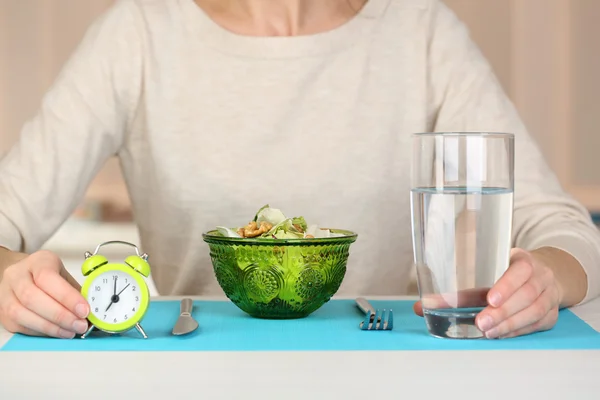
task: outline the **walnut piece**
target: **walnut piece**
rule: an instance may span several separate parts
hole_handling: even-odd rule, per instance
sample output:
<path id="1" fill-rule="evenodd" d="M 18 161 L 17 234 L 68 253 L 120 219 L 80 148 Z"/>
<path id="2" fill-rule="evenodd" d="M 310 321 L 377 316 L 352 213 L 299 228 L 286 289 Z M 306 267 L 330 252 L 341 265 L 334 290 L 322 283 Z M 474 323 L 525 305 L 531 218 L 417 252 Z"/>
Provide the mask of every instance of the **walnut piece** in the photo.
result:
<path id="1" fill-rule="evenodd" d="M 255 221 L 251 221 L 247 226 L 238 230 L 239 235 L 244 238 L 249 238 L 256 237 L 262 234 L 268 232 L 272 228 L 271 224 L 265 221 L 261 222 L 259 227 Z"/>
<path id="2" fill-rule="evenodd" d="M 297 224 L 293 224 L 293 225 L 300 233 L 304 233 L 304 231 L 301 226 Z"/>

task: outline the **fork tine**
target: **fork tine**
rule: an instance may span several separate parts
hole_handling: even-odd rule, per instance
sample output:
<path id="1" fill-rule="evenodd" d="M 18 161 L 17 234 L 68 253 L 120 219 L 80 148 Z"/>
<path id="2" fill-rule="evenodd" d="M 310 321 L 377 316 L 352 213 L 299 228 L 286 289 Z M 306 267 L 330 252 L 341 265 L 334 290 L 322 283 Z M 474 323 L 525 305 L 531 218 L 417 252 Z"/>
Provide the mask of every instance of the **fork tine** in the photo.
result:
<path id="1" fill-rule="evenodd" d="M 381 320 L 378 330 L 385 330 L 387 326 L 387 322 L 388 314 L 386 309 L 383 309 L 381 315 Z"/>
<path id="2" fill-rule="evenodd" d="M 384 309 L 382 315 L 382 319 L 381 323 L 380 330 L 386 330 L 387 328 L 388 321 L 389 315 L 389 310 Z"/>
<path id="3" fill-rule="evenodd" d="M 365 319 L 360 323 L 360 329 L 364 330 L 368 330 L 369 329 L 369 325 L 371 318 L 371 313 L 370 311 L 365 315 Z"/>
<path id="4" fill-rule="evenodd" d="M 376 313 L 372 312 L 369 312 L 367 323 L 367 330 L 371 330 L 373 325 L 374 318 L 376 318 Z"/>
<path id="5" fill-rule="evenodd" d="M 375 317 L 373 321 L 372 330 L 377 330 L 381 325 L 383 321 L 383 316 L 380 309 L 376 309 L 376 312 Z"/>
<path id="6" fill-rule="evenodd" d="M 387 324 L 387 328 L 388 330 L 392 330 L 393 328 L 393 310 L 391 309 L 390 308 L 388 317 L 389 316 Z"/>
<path id="7" fill-rule="evenodd" d="M 370 330 L 376 330 L 377 328 L 378 321 L 380 320 L 380 310 L 376 309 L 374 313 L 372 315 L 372 322 L 370 328 Z"/>

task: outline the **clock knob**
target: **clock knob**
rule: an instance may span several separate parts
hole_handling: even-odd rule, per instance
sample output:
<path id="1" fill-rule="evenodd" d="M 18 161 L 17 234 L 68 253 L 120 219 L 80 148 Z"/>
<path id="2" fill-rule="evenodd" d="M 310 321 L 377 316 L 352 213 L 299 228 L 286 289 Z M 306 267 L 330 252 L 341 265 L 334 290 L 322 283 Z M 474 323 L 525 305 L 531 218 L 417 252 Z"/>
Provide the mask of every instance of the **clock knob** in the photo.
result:
<path id="1" fill-rule="evenodd" d="M 101 255 L 91 255 L 88 253 L 86 253 L 86 258 L 82 265 L 81 270 L 82 274 L 85 276 L 89 275 L 92 271 L 99 267 L 108 263 L 107 258 Z"/>
<path id="2" fill-rule="evenodd" d="M 125 259 L 125 264 L 126 264 L 145 277 L 148 277 L 150 273 L 150 268 L 149 264 L 146 259 L 147 259 L 147 255 L 143 254 L 142 256 L 133 255 L 129 256 Z"/>

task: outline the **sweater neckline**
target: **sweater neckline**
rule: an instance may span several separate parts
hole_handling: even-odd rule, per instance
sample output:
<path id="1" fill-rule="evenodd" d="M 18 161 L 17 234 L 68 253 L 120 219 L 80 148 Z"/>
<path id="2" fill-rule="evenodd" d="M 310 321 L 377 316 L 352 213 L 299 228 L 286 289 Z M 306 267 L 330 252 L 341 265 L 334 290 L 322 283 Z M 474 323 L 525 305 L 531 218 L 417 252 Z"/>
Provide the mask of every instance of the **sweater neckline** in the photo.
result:
<path id="1" fill-rule="evenodd" d="M 372 32 L 386 10 L 390 0 L 368 0 L 356 15 L 343 24 L 330 30 L 314 34 L 295 36 L 250 36 L 238 34 L 223 27 L 212 19 L 194 0 L 181 0 L 185 9 L 185 14 L 190 20 L 195 31 L 199 36 L 199 40 L 221 52 L 232 55 L 254 58 L 268 58 L 272 59 L 316 56 L 335 52 L 351 46 L 367 36 Z"/>

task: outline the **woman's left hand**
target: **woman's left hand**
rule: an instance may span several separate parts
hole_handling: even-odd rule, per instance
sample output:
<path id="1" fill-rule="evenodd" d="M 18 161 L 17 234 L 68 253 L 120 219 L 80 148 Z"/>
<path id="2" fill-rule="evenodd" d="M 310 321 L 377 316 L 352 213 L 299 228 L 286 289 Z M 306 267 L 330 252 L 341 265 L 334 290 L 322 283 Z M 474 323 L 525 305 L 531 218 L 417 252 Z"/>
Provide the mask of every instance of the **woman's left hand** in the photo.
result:
<path id="1" fill-rule="evenodd" d="M 511 254 L 510 267 L 489 291 L 487 295 L 488 306 L 477 315 L 476 322 L 477 327 L 484 332 L 487 338 L 505 338 L 528 334 L 533 332 L 551 329 L 557 321 L 559 308 L 561 301 L 561 291 L 552 270 L 532 253 L 521 249 L 512 249 Z"/>

